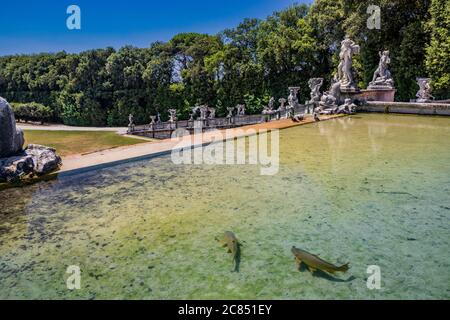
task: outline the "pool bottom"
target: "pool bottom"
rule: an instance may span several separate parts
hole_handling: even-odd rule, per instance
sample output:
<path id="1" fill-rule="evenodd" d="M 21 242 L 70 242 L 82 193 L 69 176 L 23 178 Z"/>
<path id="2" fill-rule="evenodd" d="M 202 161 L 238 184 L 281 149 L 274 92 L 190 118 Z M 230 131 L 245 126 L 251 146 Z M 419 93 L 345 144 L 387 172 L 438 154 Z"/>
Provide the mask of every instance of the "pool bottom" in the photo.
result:
<path id="1" fill-rule="evenodd" d="M 25 188 L 0 192 L 0 297 L 4 299 L 336 299 L 449 299 L 449 170 L 449 119 L 405 116 L 360 115 L 281 131 L 280 170 L 276 176 L 261 176 L 258 166 L 175 166 L 165 157 L 118 166 Z M 306 270 L 298 271 L 290 248 L 295 245 L 336 264 L 350 263 L 351 268 L 347 273 L 334 276 L 312 275 Z M 214 238 L 227 230 L 232 230 L 243 243 L 240 272 L 233 272 L 231 257 Z M 67 290 L 66 282 L 70 275 L 66 271 L 69 265 L 78 265 L 81 271 L 81 290 Z M 377 265 L 381 270 L 381 290 L 367 289 L 367 267 Z"/>

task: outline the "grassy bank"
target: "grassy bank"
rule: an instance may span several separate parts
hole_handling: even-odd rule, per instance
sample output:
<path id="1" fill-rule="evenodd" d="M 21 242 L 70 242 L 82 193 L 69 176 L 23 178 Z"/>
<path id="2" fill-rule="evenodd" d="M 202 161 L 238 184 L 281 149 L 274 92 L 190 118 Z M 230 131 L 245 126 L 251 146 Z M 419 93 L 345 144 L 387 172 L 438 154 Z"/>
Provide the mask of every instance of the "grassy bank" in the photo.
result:
<path id="1" fill-rule="evenodd" d="M 113 148 L 122 146 L 133 145 L 145 142 L 145 140 L 142 140 L 121 136 L 114 132 L 77 131 L 48 131 L 24 130 L 26 143 L 27 144 L 39 144 L 49 146 L 55 148 L 60 156 L 88 153 Z"/>

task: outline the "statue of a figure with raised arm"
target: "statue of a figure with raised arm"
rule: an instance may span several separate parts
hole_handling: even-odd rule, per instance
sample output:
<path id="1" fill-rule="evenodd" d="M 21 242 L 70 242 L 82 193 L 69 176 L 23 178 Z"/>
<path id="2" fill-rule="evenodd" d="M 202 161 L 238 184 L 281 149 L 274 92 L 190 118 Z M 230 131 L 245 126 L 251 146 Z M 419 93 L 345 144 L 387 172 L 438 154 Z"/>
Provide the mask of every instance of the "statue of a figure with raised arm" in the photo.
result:
<path id="1" fill-rule="evenodd" d="M 360 46 L 358 45 L 352 40 L 347 35 L 341 43 L 341 50 L 339 55 L 340 59 L 340 63 L 338 67 L 338 78 L 341 85 L 341 89 L 353 90 L 357 90 L 356 84 L 353 67 L 353 55 L 359 54 L 360 50 Z"/>

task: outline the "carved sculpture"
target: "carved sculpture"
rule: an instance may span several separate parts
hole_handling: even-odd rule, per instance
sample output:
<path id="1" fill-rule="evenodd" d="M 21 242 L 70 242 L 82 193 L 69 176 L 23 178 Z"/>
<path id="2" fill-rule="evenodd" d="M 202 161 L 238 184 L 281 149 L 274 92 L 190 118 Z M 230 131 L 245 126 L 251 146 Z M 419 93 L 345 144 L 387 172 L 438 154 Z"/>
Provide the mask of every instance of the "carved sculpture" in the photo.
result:
<path id="1" fill-rule="evenodd" d="M 285 105 L 287 101 L 285 98 L 281 98 L 279 99 L 280 107 L 279 106 L 278 111 L 284 111 L 286 110 L 286 106 Z"/>
<path id="2" fill-rule="evenodd" d="M 274 110 L 275 98 L 271 97 L 269 101 L 268 106 L 264 107 L 263 111 L 262 112 L 263 115 L 271 115 L 276 113 L 278 111 Z"/>
<path id="3" fill-rule="evenodd" d="M 316 110 L 322 113 L 332 113 L 338 107 L 337 103 L 338 105 L 340 98 L 340 92 L 341 84 L 336 77 L 335 77 L 331 86 L 330 90 L 325 92 L 324 93 L 319 103 L 319 107 Z"/>
<path id="4" fill-rule="evenodd" d="M 241 116 L 245 115 L 246 109 L 245 110 L 245 105 L 243 104 L 238 104 L 236 107 L 237 111 L 237 115 L 240 116 Z"/>
<path id="5" fill-rule="evenodd" d="M 306 104 L 307 109 L 307 113 L 313 113 L 316 108 L 319 107 L 319 103 L 321 98 L 320 88 L 322 87 L 324 78 L 311 78 L 308 82 L 309 87 L 311 91 L 310 92 L 311 100 L 307 101 Z"/>
<path id="6" fill-rule="evenodd" d="M 309 102 L 312 103 L 317 103 L 319 102 L 321 97 L 320 88 L 322 87 L 324 79 L 322 78 L 311 78 L 308 82 L 309 87 L 311 91 L 310 93 L 311 99 Z"/>
<path id="7" fill-rule="evenodd" d="M 177 113 L 176 109 L 170 109 L 168 110 L 169 114 L 169 122 L 173 123 L 173 122 L 177 121 Z"/>
<path id="8" fill-rule="evenodd" d="M 150 130 L 154 130 L 154 127 L 156 123 L 156 116 L 150 116 L 151 121 L 149 125 L 150 129 Z"/>
<path id="9" fill-rule="evenodd" d="M 352 101 L 352 99 L 347 98 L 346 100 L 345 98 L 345 103 L 342 105 L 338 107 L 337 113 L 340 114 L 354 114 L 356 111 L 356 106 Z"/>
<path id="10" fill-rule="evenodd" d="M 348 90 L 357 90 L 355 79 L 355 74 L 353 68 L 353 55 L 359 54 L 360 50 L 360 46 L 358 45 L 352 40 L 347 36 L 341 43 L 341 50 L 339 55 L 340 61 L 338 68 L 338 78 L 341 85 L 341 89 Z"/>
<path id="11" fill-rule="evenodd" d="M 416 80 L 419 87 L 420 88 L 416 95 L 417 99 L 416 102 L 422 103 L 426 103 L 430 102 L 435 99 L 431 94 L 432 90 L 431 84 L 430 83 L 431 79 L 429 78 L 417 78 Z"/>
<path id="12" fill-rule="evenodd" d="M 275 99 L 274 97 L 271 97 L 268 104 L 268 108 L 269 110 L 273 110 L 274 109 Z"/>
<path id="13" fill-rule="evenodd" d="M 297 94 L 300 88 L 296 87 L 289 87 L 289 91 L 290 93 L 288 97 L 288 105 L 286 108 L 287 113 L 286 116 L 287 118 L 291 118 L 293 116 L 295 109 L 298 105 L 298 101 Z"/>
<path id="14" fill-rule="evenodd" d="M 289 87 L 289 91 L 290 93 L 288 99 L 288 111 L 291 110 L 292 110 L 299 105 L 297 94 L 300 89 L 299 87 Z"/>
<path id="15" fill-rule="evenodd" d="M 384 51 L 379 53 L 380 57 L 379 65 L 374 74 L 372 82 L 371 81 L 369 85 L 369 89 L 386 88 L 393 89 L 394 85 L 394 81 L 388 68 L 391 61 L 389 51 Z"/>
<path id="16" fill-rule="evenodd" d="M 227 109 L 228 113 L 227 118 L 232 118 L 233 116 L 234 110 L 235 112 L 235 107 L 228 107 Z"/>
<path id="17" fill-rule="evenodd" d="M 209 114 L 208 119 L 215 119 L 216 115 L 216 109 L 214 108 L 208 108 Z"/>
<path id="18" fill-rule="evenodd" d="M 208 106 L 204 105 L 200 106 L 199 107 L 200 115 L 200 119 L 202 120 L 206 120 L 207 118 Z"/>
<path id="19" fill-rule="evenodd" d="M 134 117 L 131 113 L 129 116 L 128 132 L 129 133 L 134 132 L 135 130 Z"/>

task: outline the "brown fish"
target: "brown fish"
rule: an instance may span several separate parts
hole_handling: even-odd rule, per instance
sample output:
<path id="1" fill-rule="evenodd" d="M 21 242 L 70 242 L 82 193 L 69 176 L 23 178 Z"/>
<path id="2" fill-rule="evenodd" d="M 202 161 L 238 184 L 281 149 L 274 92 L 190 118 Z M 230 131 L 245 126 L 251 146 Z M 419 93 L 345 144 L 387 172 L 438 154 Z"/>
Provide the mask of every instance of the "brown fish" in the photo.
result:
<path id="1" fill-rule="evenodd" d="M 234 271 L 238 271 L 239 267 L 240 257 L 240 244 L 234 233 L 230 231 L 226 231 L 223 235 L 221 239 L 218 239 L 223 246 L 228 248 L 228 252 L 232 254 L 232 259 L 235 264 L 235 267 Z"/>
<path id="2" fill-rule="evenodd" d="M 295 257 L 298 267 L 303 262 L 308 268 L 311 273 L 313 273 L 317 270 L 324 271 L 333 274 L 336 272 L 344 272 L 348 271 L 349 267 L 349 263 L 338 267 L 330 263 L 323 260 L 317 256 L 300 249 L 299 249 L 294 246 L 291 250 Z"/>

